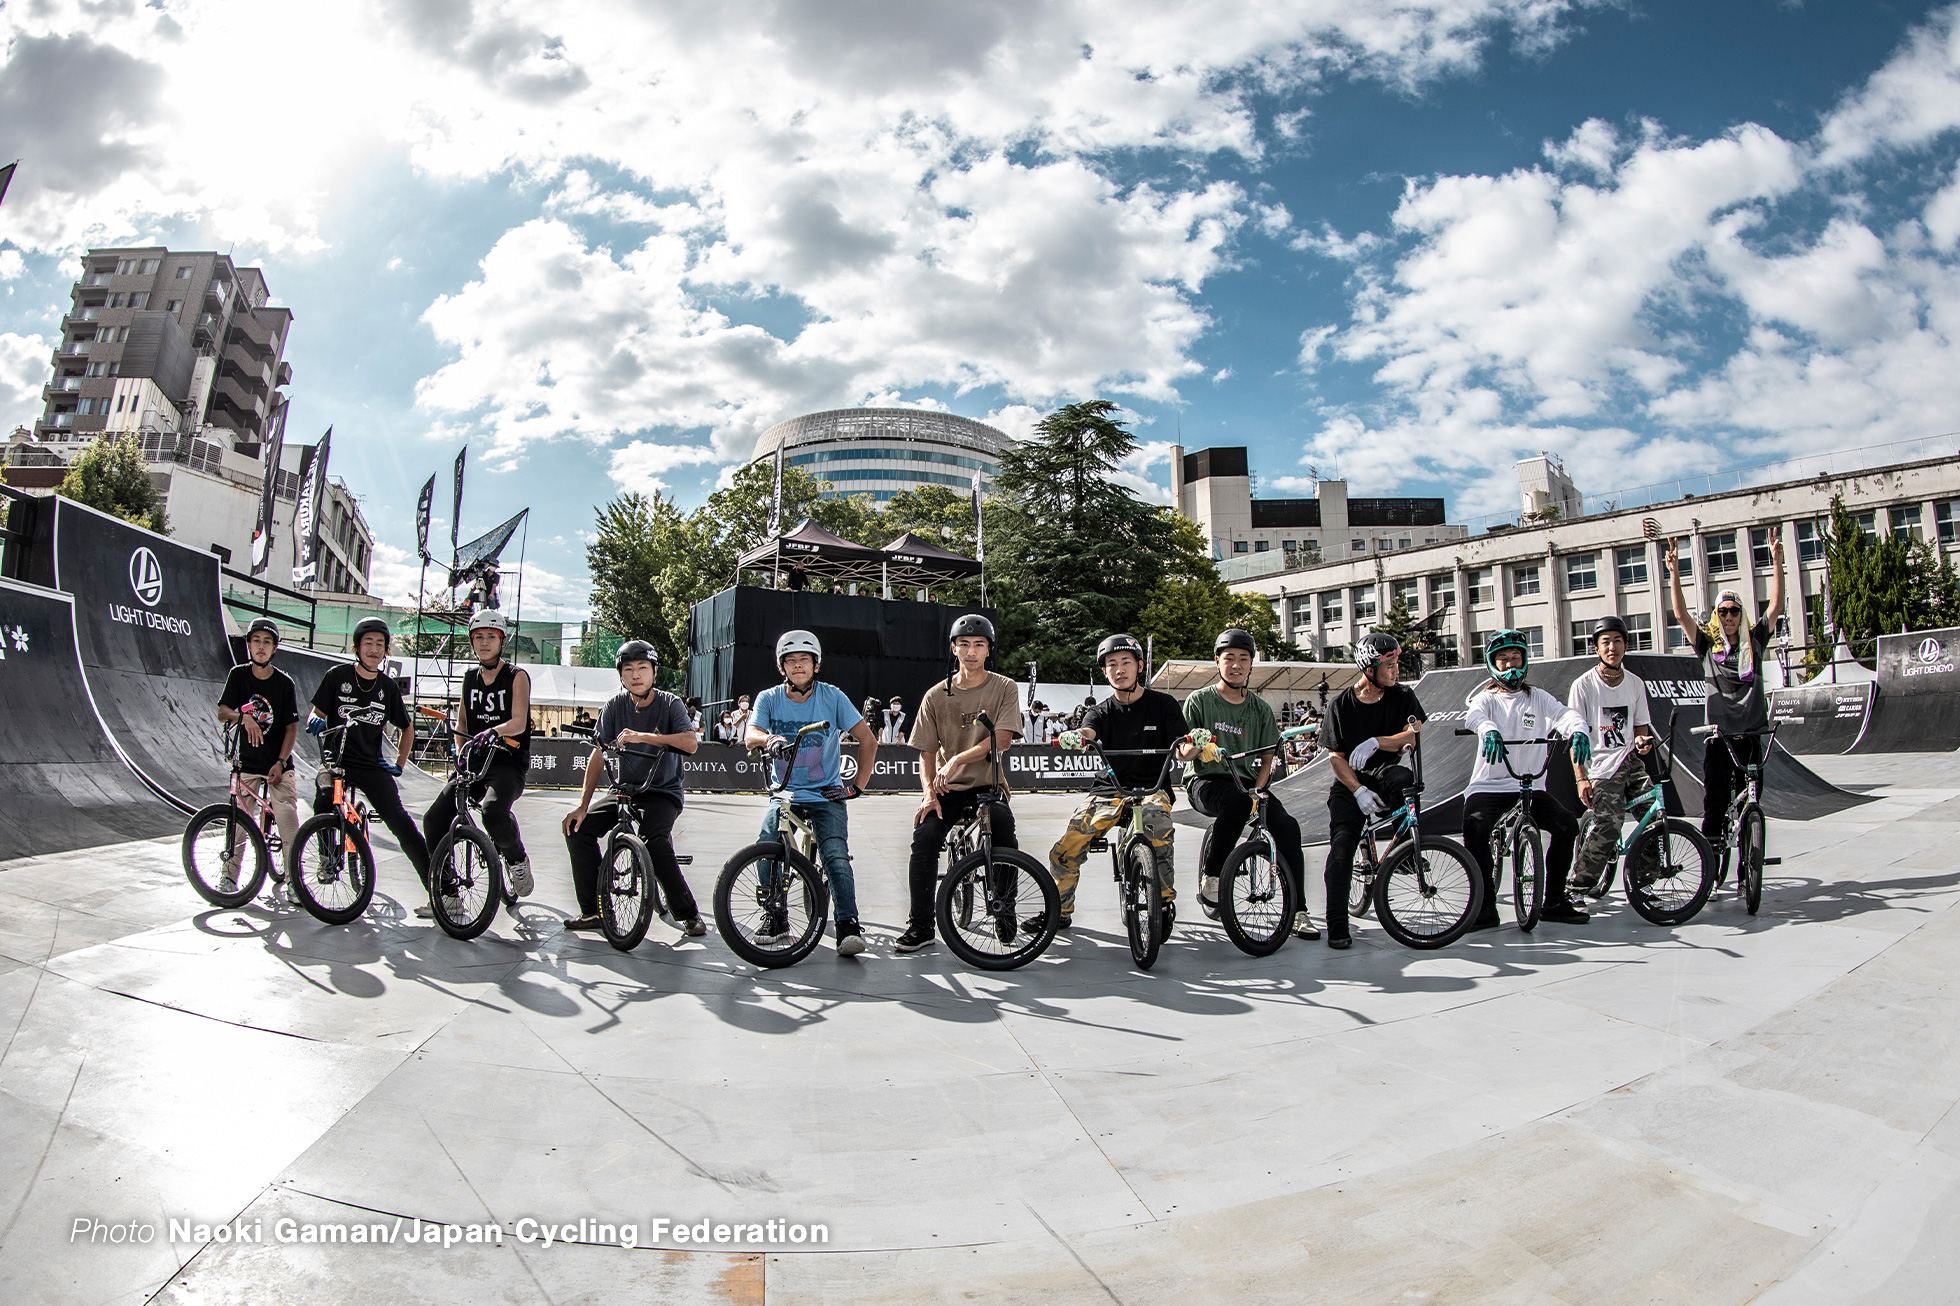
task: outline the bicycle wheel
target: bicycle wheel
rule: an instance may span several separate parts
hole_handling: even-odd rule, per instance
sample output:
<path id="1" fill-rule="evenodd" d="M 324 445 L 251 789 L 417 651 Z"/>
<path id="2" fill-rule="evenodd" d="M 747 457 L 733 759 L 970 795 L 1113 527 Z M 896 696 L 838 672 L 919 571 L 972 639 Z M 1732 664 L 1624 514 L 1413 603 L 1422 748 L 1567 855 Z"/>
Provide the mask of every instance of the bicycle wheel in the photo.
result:
<path id="1" fill-rule="evenodd" d="M 430 858 L 430 898 L 433 918 L 446 935 L 461 940 L 474 939 L 487 929 L 501 903 L 501 860 L 490 839 L 482 831 L 458 824 L 439 841 Z"/>
<path id="2" fill-rule="evenodd" d="M 822 874 L 804 855 L 777 842 L 755 843 L 737 852 L 725 865 L 717 880 L 714 904 L 717 929 L 730 948 L 749 963 L 768 969 L 792 965 L 806 957 L 820 943 L 827 920 L 829 896 Z"/>
<path id="3" fill-rule="evenodd" d="M 1761 903 L 1763 862 L 1766 844 L 1766 822 L 1761 809 L 1753 804 L 1743 812 L 1738 839 L 1737 858 L 1738 892 L 1749 914 L 1756 915 Z"/>
<path id="4" fill-rule="evenodd" d="M 644 939 L 654 913 L 655 898 L 650 854 L 643 841 L 625 830 L 614 830 L 598 873 L 599 913 L 603 932 L 609 943 L 618 950 L 629 951 Z"/>
<path id="5" fill-rule="evenodd" d="M 336 810 L 313 816 L 299 827 L 288 856 L 288 880 L 304 908 L 324 923 L 336 925 L 350 923 L 365 911 L 376 889 L 373 856 L 363 830 L 345 823 Z"/>
<path id="6" fill-rule="evenodd" d="M 227 803 L 208 806 L 192 815 L 182 838 L 182 861 L 192 889 L 215 908 L 237 908 L 253 900 L 272 867 L 271 855 L 262 832 L 244 813 Z"/>
<path id="7" fill-rule="evenodd" d="M 1270 846 L 1263 839 L 1244 843 L 1234 850 L 1221 871 L 1219 890 L 1220 916 L 1229 940 L 1244 953 L 1261 957 L 1273 954 L 1287 941 L 1298 905 L 1290 876 L 1272 860 Z"/>
<path id="8" fill-rule="evenodd" d="M 1629 902 L 1643 919 L 1660 926 L 1678 926 L 1693 918 L 1707 902 L 1715 887 L 1714 855 L 1701 832 L 1687 821 L 1672 818 L 1641 831 L 1626 853 L 1626 891 Z"/>
<path id="9" fill-rule="evenodd" d="M 1618 863 L 1618 855 L 1609 855 L 1604 862 L 1597 881 L 1586 893 L 1587 898 L 1597 901 L 1611 889 Z M 1583 848 L 1599 819 L 1596 811 L 1588 808 L 1580 818 L 1579 830 L 1574 842 L 1576 861 L 1576 850 Z"/>
<path id="10" fill-rule="evenodd" d="M 1424 836 L 1419 853 L 1414 843 L 1406 843 L 1390 856 L 1377 877 L 1374 904 L 1376 917 L 1388 935 L 1407 948 L 1431 951 L 1448 945 L 1464 935 L 1484 907 L 1484 878 L 1468 852 L 1458 842 L 1442 837 Z"/>
<path id="11" fill-rule="evenodd" d="M 1514 911 L 1520 930 L 1531 932 L 1539 921 L 1543 906 L 1544 888 L 1543 859 L 1541 838 L 1536 828 L 1520 830 L 1513 838 L 1510 854 Z"/>
<path id="12" fill-rule="evenodd" d="M 1047 868 L 1030 855 L 1017 850 L 996 848 L 992 851 L 993 893 L 988 892 L 987 855 L 977 850 L 953 865 L 943 878 L 936 895 L 935 912 L 941 937 L 961 961 L 977 969 L 1003 971 L 1019 968 L 1041 955 L 1052 941 L 1060 923 L 1060 895 Z M 1031 932 L 1021 929 L 1024 920 L 1037 919 L 1031 911 L 1024 919 L 1019 912 L 1038 904 L 1040 928 Z"/>
<path id="13" fill-rule="evenodd" d="M 1163 940 L 1163 903 L 1152 850 L 1140 838 L 1132 841 L 1124 848 L 1124 909 L 1126 930 L 1133 959 L 1139 968 L 1147 970 L 1153 967 Z"/>

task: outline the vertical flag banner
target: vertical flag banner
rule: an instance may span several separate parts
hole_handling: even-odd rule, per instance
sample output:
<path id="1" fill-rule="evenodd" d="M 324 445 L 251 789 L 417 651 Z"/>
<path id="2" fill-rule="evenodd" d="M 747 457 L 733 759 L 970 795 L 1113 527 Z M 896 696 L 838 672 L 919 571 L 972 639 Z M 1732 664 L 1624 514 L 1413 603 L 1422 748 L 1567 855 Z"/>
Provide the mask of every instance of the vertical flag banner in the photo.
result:
<path id="1" fill-rule="evenodd" d="M 418 499 L 416 525 L 418 540 L 418 555 L 424 564 L 434 561 L 428 553 L 427 545 L 436 475 L 432 474 L 421 490 Z"/>
<path id="2" fill-rule="evenodd" d="M 270 424 L 272 433 L 262 450 L 263 476 L 258 518 L 251 542 L 250 574 L 255 577 L 266 571 L 269 566 L 275 522 L 276 489 L 283 450 L 283 438 L 289 407 L 283 402 L 278 406 Z"/>
<path id="3" fill-rule="evenodd" d="M 766 538 L 774 539 L 781 534 L 782 496 L 783 441 L 779 439 L 774 456 L 773 486 Z"/>
<path id="4" fill-rule="evenodd" d="M 311 453 L 310 469 L 303 457 L 299 503 L 294 520 L 295 542 L 295 562 L 293 578 L 295 584 L 313 583 L 317 577 L 321 535 L 320 527 L 326 487 L 326 471 L 330 448 L 331 426 Z"/>
<path id="5" fill-rule="evenodd" d="M 457 550 L 461 508 L 463 497 L 465 465 L 467 453 L 467 445 L 458 453 L 454 466 L 454 485 L 451 529 L 452 539 L 452 558 Z"/>
<path id="6" fill-rule="evenodd" d="M 971 491 L 975 530 L 975 559 L 984 563 L 984 535 L 982 509 L 982 473 L 976 470 L 971 480 Z"/>
<path id="7" fill-rule="evenodd" d="M 0 169 L 0 201 L 3 201 L 6 193 L 18 164 L 17 160 L 15 163 L 11 163 Z"/>

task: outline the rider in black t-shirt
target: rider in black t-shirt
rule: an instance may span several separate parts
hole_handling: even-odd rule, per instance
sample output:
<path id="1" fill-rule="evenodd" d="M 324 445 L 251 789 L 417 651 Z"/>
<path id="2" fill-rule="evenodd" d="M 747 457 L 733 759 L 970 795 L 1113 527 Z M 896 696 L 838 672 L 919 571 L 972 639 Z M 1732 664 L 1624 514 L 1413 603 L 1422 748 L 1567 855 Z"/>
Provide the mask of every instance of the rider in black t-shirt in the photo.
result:
<path id="1" fill-rule="evenodd" d="M 247 779 L 262 781 L 284 847 L 291 847 L 297 828 L 296 796 L 292 772 L 292 755 L 298 732 L 297 691 L 291 678 L 271 664 L 279 643 L 279 629 L 273 621 L 262 617 L 251 622 L 244 640 L 249 661 L 231 669 L 216 708 L 219 721 L 240 729 L 238 760 L 241 772 Z"/>
<path id="2" fill-rule="evenodd" d="M 351 721 L 350 729 L 322 741 L 323 758 L 336 759 L 346 772 L 345 783 L 363 794 L 399 844 L 427 889 L 429 854 L 421 831 L 404 808 L 394 779 L 402 773 L 415 737 L 399 686 L 379 669 L 391 646 L 388 623 L 379 618 L 366 618 L 357 624 L 352 635 L 356 661 L 334 667 L 324 675 L 312 699 L 307 731 L 317 734 Z M 323 768 L 312 805 L 315 814 L 331 811 L 333 804 L 331 778 Z M 390 724 L 402 731 L 393 761 L 383 759 L 386 729 Z"/>
<path id="3" fill-rule="evenodd" d="M 1336 779 L 1329 790 L 1330 836 L 1324 875 L 1327 896 L 1328 946 L 1339 950 L 1351 947 L 1348 906 L 1354 855 L 1367 820 L 1395 806 L 1414 774 L 1398 762 L 1401 752 L 1416 740 L 1419 729 L 1408 720 L 1425 721 L 1427 716 L 1413 691 L 1398 684 L 1400 645 L 1393 636 L 1377 631 L 1361 639 L 1354 655 L 1363 676 L 1334 699 L 1321 729 L 1322 747 L 1326 750 Z"/>
<path id="4" fill-rule="evenodd" d="M 527 897 L 535 888 L 528 858 L 512 809 L 528 777 L 531 735 L 529 673 L 502 659 L 509 628 L 498 611 L 483 607 L 472 616 L 468 637 L 478 662 L 462 678 L 458 720 L 451 725 L 457 741 L 494 735 L 515 745 L 497 742 L 487 774 L 471 788 L 471 794 L 482 801 L 482 823 L 504 861 L 511 895 Z M 446 788 L 424 815 L 423 831 L 432 849 L 449 830 L 456 816 L 455 790 Z M 432 914 L 427 905 L 416 908 L 418 916 Z"/>

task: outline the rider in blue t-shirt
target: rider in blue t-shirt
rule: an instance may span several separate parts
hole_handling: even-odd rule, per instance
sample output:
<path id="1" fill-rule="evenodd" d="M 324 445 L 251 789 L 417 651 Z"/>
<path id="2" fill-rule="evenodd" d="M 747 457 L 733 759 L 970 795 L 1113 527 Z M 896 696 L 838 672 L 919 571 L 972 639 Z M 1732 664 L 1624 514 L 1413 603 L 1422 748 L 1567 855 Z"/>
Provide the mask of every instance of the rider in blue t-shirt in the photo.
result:
<path id="1" fill-rule="evenodd" d="M 843 798 L 858 793 L 857 786 L 841 787 L 841 740 L 846 733 L 858 742 L 857 776 L 869 779 L 877 751 L 875 735 L 842 691 L 816 679 L 821 657 L 820 641 L 807 630 L 791 630 L 778 638 L 775 660 L 786 681 L 759 694 L 744 742 L 750 747 L 777 750 L 791 747 L 799 729 L 814 722 L 828 721 L 831 728 L 805 736 L 790 763 L 786 796 L 816 832 L 821 863 L 836 906 L 838 953 L 850 957 L 863 951 L 848 840 L 848 821 Z M 759 840 L 769 842 L 777 840 L 781 805 L 772 801 L 764 820 Z"/>

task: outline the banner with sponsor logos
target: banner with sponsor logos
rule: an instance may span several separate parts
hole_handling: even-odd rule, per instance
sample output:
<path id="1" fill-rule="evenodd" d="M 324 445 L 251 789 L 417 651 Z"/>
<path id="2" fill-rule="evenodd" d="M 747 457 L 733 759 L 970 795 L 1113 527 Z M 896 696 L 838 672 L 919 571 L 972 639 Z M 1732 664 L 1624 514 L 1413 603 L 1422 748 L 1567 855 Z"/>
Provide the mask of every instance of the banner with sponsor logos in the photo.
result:
<path id="1" fill-rule="evenodd" d="M 1088 788 L 1098 766 L 1092 756 L 1043 746 L 1017 745 L 1010 749 L 1003 763 L 1009 789 L 1026 792 L 1082 790 Z M 763 792 L 767 783 L 764 760 L 735 745 L 708 743 L 683 761 L 686 788 L 702 792 Z M 591 745 L 582 740 L 563 737 L 536 737 L 533 741 L 529 786 L 575 788 L 580 786 Z M 884 745 L 878 749 L 875 774 L 865 783 L 857 776 L 856 745 L 847 743 L 843 751 L 843 772 L 846 782 L 859 783 L 870 793 L 916 793 L 919 789 L 919 753 L 907 745 Z"/>

